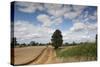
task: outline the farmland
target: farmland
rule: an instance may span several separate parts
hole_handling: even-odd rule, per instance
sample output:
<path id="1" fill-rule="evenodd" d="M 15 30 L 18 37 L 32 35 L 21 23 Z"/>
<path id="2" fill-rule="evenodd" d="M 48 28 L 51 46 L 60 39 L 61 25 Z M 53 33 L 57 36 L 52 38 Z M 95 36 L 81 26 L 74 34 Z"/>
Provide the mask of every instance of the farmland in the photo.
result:
<path id="1" fill-rule="evenodd" d="M 30 61 L 35 59 L 45 48 L 44 46 L 37 46 L 39 47 L 35 46 L 33 47 L 26 47 L 18 48 L 14 48 L 14 65 L 18 65 L 28 63 Z"/>
<path id="2" fill-rule="evenodd" d="M 52 46 L 47 46 L 49 47 L 43 46 L 32 46 L 30 47 L 23 47 L 19 48 L 21 47 L 15 48 L 14 49 L 14 57 L 12 56 L 14 59 L 14 60 L 13 64 L 16 65 L 22 65 L 35 64 L 47 64 L 45 63 L 49 64 L 54 63 L 58 63 L 55 50 L 54 49 Z"/>
<path id="3" fill-rule="evenodd" d="M 56 50 L 53 50 L 55 49 L 51 46 L 46 47 L 48 46 L 38 46 L 22 47 L 14 48 L 14 65 L 20 65 L 35 64 L 47 64 L 56 63 L 69 62 L 73 62 L 88 61 L 92 61 L 97 60 L 97 45 L 94 43 L 86 43 L 88 44 L 84 44 L 72 46 L 65 46 L 61 47 Z"/>

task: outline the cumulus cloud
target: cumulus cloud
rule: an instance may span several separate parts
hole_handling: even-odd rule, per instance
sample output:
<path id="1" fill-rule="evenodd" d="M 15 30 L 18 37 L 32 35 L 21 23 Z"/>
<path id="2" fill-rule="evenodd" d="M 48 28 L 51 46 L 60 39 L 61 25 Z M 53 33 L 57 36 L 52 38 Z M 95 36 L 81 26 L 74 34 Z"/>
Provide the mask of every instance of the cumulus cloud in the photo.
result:
<path id="1" fill-rule="evenodd" d="M 60 16 L 59 18 L 57 18 L 52 21 L 55 25 L 59 25 L 60 24 L 64 21 L 63 20 Z"/>
<path id="2" fill-rule="evenodd" d="M 75 31 L 76 32 L 85 30 L 83 31 L 96 31 L 97 29 L 97 24 L 95 23 L 96 24 L 87 23 L 77 22 L 72 25 L 74 26 L 70 28 L 70 31 Z"/>
<path id="3" fill-rule="evenodd" d="M 43 25 L 47 27 L 50 26 L 51 26 L 52 22 L 51 23 L 51 19 L 48 15 L 44 14 L 39 15 L 37 16 L 37 20 L 43 23 Z"/>
<path id="4" fill-rule="evenodd" d="M 64 17 L 68 19 L 72 19 L 71 20 L 79 16 L 81 12 L 77 11 L 79 12 L 69 12 L 64 14 Z"/>
<path id="5" fill-rule="evenodd" d="M 87 29 L 90 31 L 97 31 L 97 23 L 92 24 L 90 23 L 87 24 Z"/>
<path id="6" fill-rule="evenodd" d="M 72 43 L 73 41 L 76 42 L 94 42 L 95 40 L 95 34 L 93 33 L 87 33 L 87 31 L 82 31 L 74 32 L 76 31 L 73 32 L 69 30 L 69 31 L 61 33 L 63 34 L 63 37 L 64 43 L 67 42 Z"/>
<path id="7" fill-rule="evenodd" d="M 20 6 L 18 9 L 19 11 L 29 13 L 35 12 L 37 10 L 43 11 L 41 10 L 45 9 L 41 6 L 44 6 L 39 3 L 35 3 L 27 2 L 16 2 L 16 5 Z"/>
<path id="8" fill-rule="evenodd" d="M 80 12 L 84 10 L 85 7 L 86 9 L 86 6 L 79 5 L 75 5 L 71 7 L 74 7 L 72 9 L 75 11 L 80 11 Z"/>
<path id="9" fill-rule="evenodd" d="M 64 16 L 65 18 L 73 20 L 74 19 L 80 16 L 83 11 L 86 7 L 87 6 L 83 6 L 75 5 L 69 8 L 72 8 L 70 11 L 65 13 Z"/>
<path id="10" fill-rule="evenodd" d="M 61 17 L 55 18 L 53 18 L 45 14 L 41 14 L 37 16 L 37 20 L 41 22 L 42 22 L 42 23 L 44 27 L 49 27 L 53 25 L 51 24 L 58 25 L 61 23 L 62 23 L 63 19 Z"/>
<path id="11" fill-rule="evenodd" d="M 71 26 L 69 30 L 65 31 L 63 31 L 62 35 L 63 33 L 63 38 L 64 42 L 68 42 L 72 43 L 73 41 L 78 42 L 85 42 L 90 41 L 91 42 L 95 41 L 95 36 L 97 33 L 97 23 L 93 23 L 87 22 L 88 23 L 83 23 L 80 21 L 74 23 L 73 24 L 72 28 Z"/>
<path id="12" fill-rule="evenodd" d="M 97 20 L 97 11 L 95 11 L 92 16 L 91 14 L 89 17 L 89 19 L 93 20 Z"/>
<path id="13" fill-rule="evenodd" d="M 47 13 L 56 17 L 62 17 L 67 10 L 67 8 L 66 8 L 61 4 L 46 4 L 43 6 L 47 9 Z"/>
<path id="14" fill-rule="evenodd" d="M 31 24 L 28 23 L 30 22 L 24 21 L 17 21 L 14 25 L 14 33 L 15 37 L 21 38 L 25 39 L 29 37 L 26 36 L 30 35 L 36 35 L 37 34 L 37 30 L 35 30 L 38 29 L 38 28 L 35 29 L 35 28 L 36 27 Z M 33 32 L 34 29 L 34 34 Z M 34 36 L 32 36 L 32 37 L 33 37 Z"/>
<path id="15" fill-rule="evenodd" d="M 75 24 L 74 22 L 73 27 L 72 26 L 70 30 L 73 31 L 78 31 L 83 30 L 88 26 L 83 23 L 79 22 L 76 23 Z"/>
<path id="16" fill-rule="evenodd" d="M 32 40 L 35 40 L 35 41 L 42 41 L 42 42 L 45 42 L 44 40 L 46 39 L 48 39 L 48 41 L 45 41 L 47 42 L 50 41 L 50 35 L 54 32 L 54 30 L 50 28 L 42 27 L 43 28 L 36 26 L 27 21 L 21 21 L 19 20 L 19 21 L 16 21 L 16 23 L 14 24 L 14 35 L 18 40 L 26 43 L 27 41 L 32 41 Z M 43 40 L 43 39 L 45 39 Z M 25 41 L 26 41 L 26 42 Z"/>
<path id="17" fill-rule="evenodd" d="M 15 37 L 16 37 L 20 40 L 25 42 L 26 41 L 30 41 L 32 40 L 40 42 L 46 42 L 50 41 L 51 38 L 50 38 L 52 34 L 55 30 L 56 29 L 52 29 L 52 26 L 56 26 L 55 27 L 59 25 L 64 22 L 66 22 L 63 20 L 70 19 L 73 23 L 71 24 L 73 24 L 67 31 L 65 30 L 62 32 L 64 41 L 65 42 L 78 41 L 76 42 L 84 41 L 88 41 L 86 40 L 93 41 L 94 38 L 97 31 L 97 25 L 96 21 L 93 22 L 95 23 L 91 23 L 90 20 L 98 20 L 97 19 L 97 11 L 96 11 L 92 14 L 90 15 L 88 11 L 84 11 L 84 10 L 86 7 L 87 6 L 74 5 L 70 5 L 54 4 L 48 4 L 50 3 L 46 4 L 37 3 L 23 2 L 16 2 L 16 4 L 18 7 L 17 9 L 22 12 L 29 13 L 35 13 L 36 11 L 40 11 L 39 14 L 35 14 L 37 15 L 36 18 L 38 22 L 43 23 L 39 26 L 35 26 L 37 25 L 32 24 L 32 22 L 24 21 L 18 20 L 20 21 L 16 21 L 14 25 L 15 25 L 14 31 Z M 43 12 L 43 13 L 41 12 L 42 10 Z"/>
<path id="18" fill-rule="evenodd" d="M 27 2 L 29 3 L 25 2 L 16 2 L 16 5 L 22 6 L 17 9 L 20 11 L 30 13 L 37 11 L 35 10 L 43 11 L 43 10 L 49 14 L 55 17 L 63 17 L 64 16 L 66 18 L 72 19 L 80 15 L 83 10 L 84 10 L 85 6 L 73 5 L 74 6 L 69 5 L 57 4 L 50 4 L 50 3 L 48 4 L 44 3 L 46 4 L 34 3 Z"/>
<path id="19" fill-rule="evenodd" d="M 52 29 L 48 27 L 39 27 L 32 24 L 29 23 L 31 22 L 23 21 L 18 21 L 13 25 L 15 26 L 14 31 L 14 35 L 19 41 L 27 43 L 27 40 L 29 42 L 33 40 L 37 42 L 39 42 L 44 43 L 49 41 L 50 42 L 51 37 L 53 33 L 55 30 L 56 29 Z M 98 24 L 88 24 L 88 26 L 83 23 L 78 22 L 76 23 L 67 31 L 63 31 L 62 33 L 64 42 L 74 42 L 72 41 L 79 42 L 94 41 L 95 35 L 91 34 L 93 33 L 89 33 L 88 34 L 85 32 L 90 31 L 88 32 L 92 31 L 93 32 L 93 30 L 98 30 L 96 28 L 98 27 L 96 25 Z M 84 30 L 87 26 L 87 30 L 86 28 L 87 31 L 83 31 L 83 33 L 82 30 Z"/>

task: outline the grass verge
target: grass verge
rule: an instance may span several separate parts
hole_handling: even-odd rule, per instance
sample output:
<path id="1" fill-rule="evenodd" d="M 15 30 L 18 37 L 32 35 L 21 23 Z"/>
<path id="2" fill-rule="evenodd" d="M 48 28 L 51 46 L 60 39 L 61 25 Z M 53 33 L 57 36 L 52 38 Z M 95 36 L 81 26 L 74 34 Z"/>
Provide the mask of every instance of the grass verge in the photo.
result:
<path id="1" fill-rule="evenodd" d="M 94 58 L 95 61 L 97 58 L 97 45 L 94 43 L 87 43 L 85 44 L 79 45 L 73 46 L 73 47 L 68 49 L 68 47 L 69 47 L 71 46 L 67 46 L 63 49 L 57 49 L 56 51 L 57 57 L 62 58 L 66 58 L 73 57 L 71 58 L 75 57 L 79 58 L 84 57 L 86 57 L 88 61 L 89 57 L 91 61 L 91 58 Z"/>

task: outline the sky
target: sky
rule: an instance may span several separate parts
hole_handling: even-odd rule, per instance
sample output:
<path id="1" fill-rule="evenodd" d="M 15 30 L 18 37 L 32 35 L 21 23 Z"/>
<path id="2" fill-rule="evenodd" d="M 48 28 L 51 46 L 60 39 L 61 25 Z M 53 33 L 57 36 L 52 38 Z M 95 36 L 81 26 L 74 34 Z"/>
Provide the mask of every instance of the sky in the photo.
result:
<path id="1" fill-rule="evenodd" d="M 30 41 L 35 41 L 41 43 L 46 43 L 51 42 L 51 37 L 53 33 L 56 29 L 59 29 L 62 33 L 63 38 L 63 42 L 66 43 L 66 42 L 70 43 L 74 41 L 75 42 L 87 42 L 87 41 L 91 42 L 95 41 L 95 36 L 97 33 L 97 7 L 95 6 L 87 6 L 79 5 L 63 4 L 46 3 L 39 3 L 25 2 L 21 2 L 19 1 L 14 3 L 14 20 L 11 21 L 11 23 L 14 23 L 14 37 L 16 37 L 18 43 L 30 43 Z M 11 18 L 13 18 L 12 16 Z"/>

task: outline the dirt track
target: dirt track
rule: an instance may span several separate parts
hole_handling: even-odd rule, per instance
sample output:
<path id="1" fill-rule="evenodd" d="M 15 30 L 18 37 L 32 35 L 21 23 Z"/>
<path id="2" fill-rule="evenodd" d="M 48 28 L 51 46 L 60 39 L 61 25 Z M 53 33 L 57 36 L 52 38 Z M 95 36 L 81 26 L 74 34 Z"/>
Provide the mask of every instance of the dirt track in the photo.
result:
<path id="1" fill-rule="evenodd" d="M 13 64 L 18 65 L 23 65 L 36 64 L 45 64 L 58 63 L 57 56 L 56 58 L 56 53 L 52 46 L 47 46 L 49 47 L 31 47 L 23 48 L 19 48 L 15 49 L 15 58 L 14 56 L 15 60 L 15 63 Z"/>
<path id="2" fill-rule="evenodd" d="M 29 64 L 46 64 L 57 63 L 56 58 L 57 60 L 56 55 L 56 54 L 54 50 L 50 45 L 49 47 L 47 47 L 43 53 L 37 58 L 39 59 L 37 59 L 31 63 Z"/>

